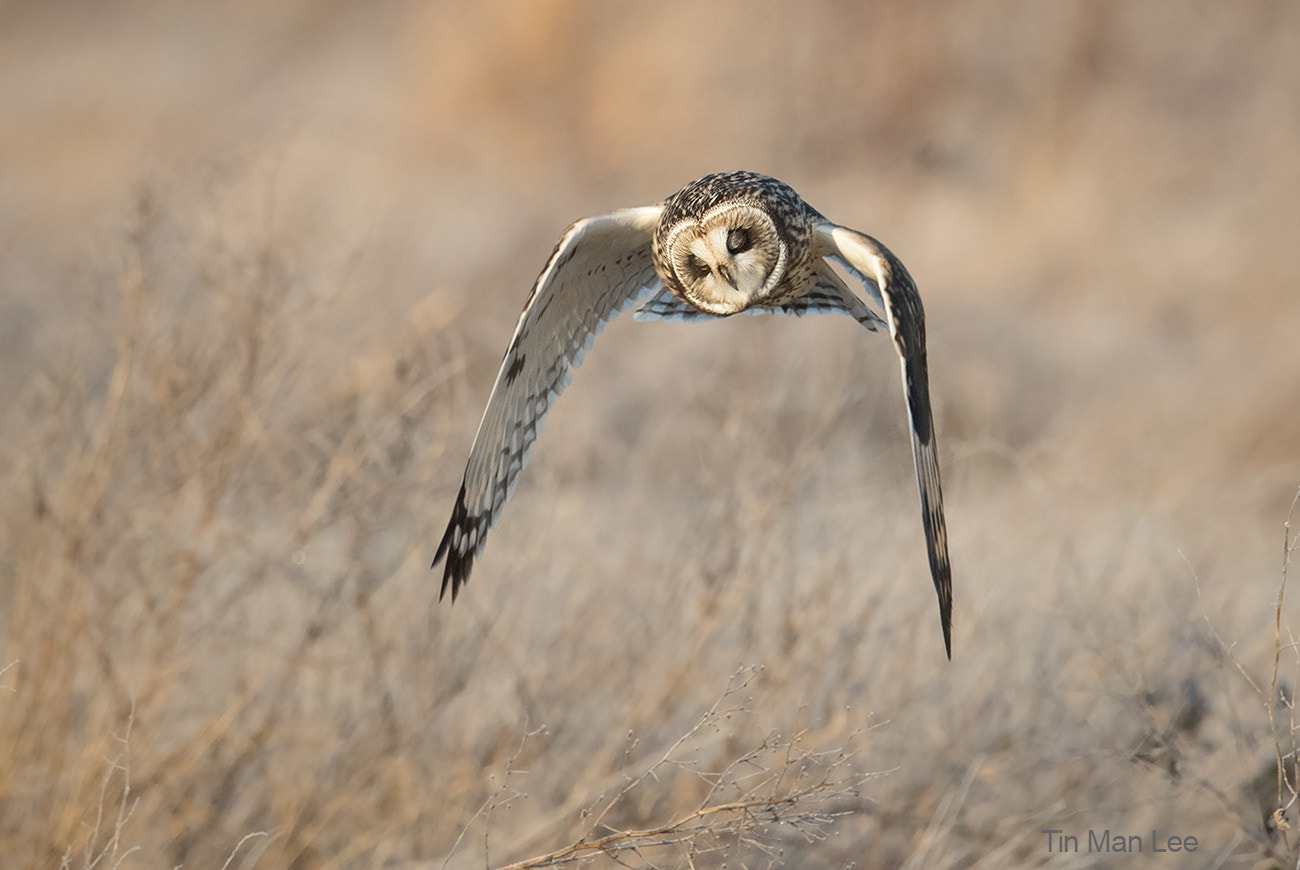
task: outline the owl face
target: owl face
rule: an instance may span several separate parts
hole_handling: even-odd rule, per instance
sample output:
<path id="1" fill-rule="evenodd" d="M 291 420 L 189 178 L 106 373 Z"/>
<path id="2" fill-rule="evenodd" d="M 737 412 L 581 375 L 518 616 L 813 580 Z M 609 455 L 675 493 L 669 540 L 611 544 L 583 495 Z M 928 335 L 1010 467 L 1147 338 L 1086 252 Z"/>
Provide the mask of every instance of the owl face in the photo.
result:
<path id="1" fill-rule="evenodd" d="M 787 255 L 786 246 L 769 214 L 751 203 L 727 203 L 707 211 L 698 219 L 684 219 L 671 230 L 665 245 L 668 263 L 682 292 L 690 302 L 710 314 L 725 315 L 739 312 L 763 299 L 781 280 Z"/>

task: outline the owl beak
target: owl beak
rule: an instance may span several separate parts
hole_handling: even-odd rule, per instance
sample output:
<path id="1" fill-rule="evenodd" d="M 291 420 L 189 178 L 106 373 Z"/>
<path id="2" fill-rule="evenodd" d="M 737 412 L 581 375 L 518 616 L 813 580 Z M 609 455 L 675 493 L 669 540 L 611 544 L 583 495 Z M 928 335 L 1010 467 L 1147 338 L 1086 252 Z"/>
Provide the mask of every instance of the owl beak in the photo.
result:
<path id="1" fill-rule="evenodd" d="M 735 279 L 729 266 L 720 263 L 717 267 L 717 272 L 730 287 L 734 290 L 738 290 Z"/>

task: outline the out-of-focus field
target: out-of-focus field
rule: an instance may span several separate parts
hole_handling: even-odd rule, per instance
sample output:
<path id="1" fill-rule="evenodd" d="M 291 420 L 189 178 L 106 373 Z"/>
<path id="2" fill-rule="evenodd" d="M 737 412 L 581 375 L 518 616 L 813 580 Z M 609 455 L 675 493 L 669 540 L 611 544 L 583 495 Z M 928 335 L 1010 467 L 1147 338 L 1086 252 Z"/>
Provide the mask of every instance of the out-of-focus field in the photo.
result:
<path id="1" fill-rule="evenodd" d="M 1288 510 L 1300 484 L 1300 10 L 1294 2 L 692 3 L 494 2 L 479 3 L 0 3 L 0 667 L 0 858 L 3 867 L 486 867 L 606 837 L 607 852 L 569 852 L 595 866 L 1126 867 L 1129 857 L 1088 851 L 1088 831 L 1140 836 L 1150 867 L 1294 867 L 1299 852 L 1294 801 L 1275 763 L 1294 748 L 1289 692 L 1300 676 L 1285 598 L 1275 642 Z M 552 415 L 527 473 L 460 601 L 438 605 L 430 566 L 492 378 L 530 284 L 571 219 L 662 198 L 701 174 L 738 167 L 779 176 L 831 218 L 880 237 L 908 264 L 924 295 L 957 599 L 953 662 L 945 661 L 921 532 L 896 361 L 889 343 L 844 318 L 744 318 L 702 325 L 618 322 L 607 329 Z M 1197 838 L 1197 852 L 1153 855 L 1152 833 Z M 1079 853 L 1062 854 L 1045 829 L 1079 837 Z"/>

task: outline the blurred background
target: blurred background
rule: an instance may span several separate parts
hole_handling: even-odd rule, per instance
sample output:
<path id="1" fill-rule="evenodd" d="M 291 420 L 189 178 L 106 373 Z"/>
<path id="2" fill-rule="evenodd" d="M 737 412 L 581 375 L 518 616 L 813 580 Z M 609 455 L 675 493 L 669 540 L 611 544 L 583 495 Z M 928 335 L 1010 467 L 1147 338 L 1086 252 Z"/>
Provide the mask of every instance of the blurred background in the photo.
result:
<path id="1" fill-rule="evenodd" d="M 1300 7 L 1289 0 L 1056 4 L 1021 2 L 604 3 L 582 0 L 443 2 L 0 3 L 0 647 L 0 850 L 7 866 L 492 867 L 609 836 L 608 852 L 570 853 L 599 866 L 990 867 L 1114 865 L 1115 856 L 1087 854 L 1087 831 L 1199 838 L 1185 866 L 1263 867 L 1296 862 L 1293 605 L 1279 602 L 1300 474 Z M 906 262 L 924 296 L 956 591 L 954 661 L 946 662 L 925 557 L 896 361 L 889 343 L 845 318 L 743 318 L 704 325 L 618 322 L 605 331 L 550 419 L 521 485 L 459 602 L 438 606 L 432 560 L 500 357 L 531 284 L 565 225 L 579 217 L 660 200 L 702 173 L 742 168 L 781 177 L 830 218 L 878 237 Z M 1050 853 L 1045 828 L 1081 837 L 1080 854 Z"/>

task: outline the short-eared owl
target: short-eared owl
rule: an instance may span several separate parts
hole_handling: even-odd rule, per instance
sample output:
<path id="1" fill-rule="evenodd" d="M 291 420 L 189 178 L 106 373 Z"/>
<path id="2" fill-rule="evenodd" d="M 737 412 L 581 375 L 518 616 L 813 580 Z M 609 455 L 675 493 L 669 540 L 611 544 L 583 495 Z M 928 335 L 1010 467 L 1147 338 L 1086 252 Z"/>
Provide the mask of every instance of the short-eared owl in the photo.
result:
<path id="1" fill-rule="evenodd" d="M 874 332 L 886 324 L 901 362 L 929 561 L 938 598 L 946 652 L 951 657 L 951 578 L 928 382 L 923 308 L 913 281 L 901 262 L 874 238 L 828 221 L 782 181 L 752 172 L 734 172 L 701 177 L 659 204 L 578 220 L 564 232 L 532 289 L 503 360 L 474 442 L 454 510 L 432 564 L 446 558 L 440 597 L 450 588 L 454 601 L 529 456 L 544 416 L 601 328 L 622 311 L 641 301 L 635 319 L 701 320 L 743 313 L 817 314 L 843 311 Z M 883 313 L 883 319 L 854 295 L 828 261 L 835 261 L 862 284 Z"/>

